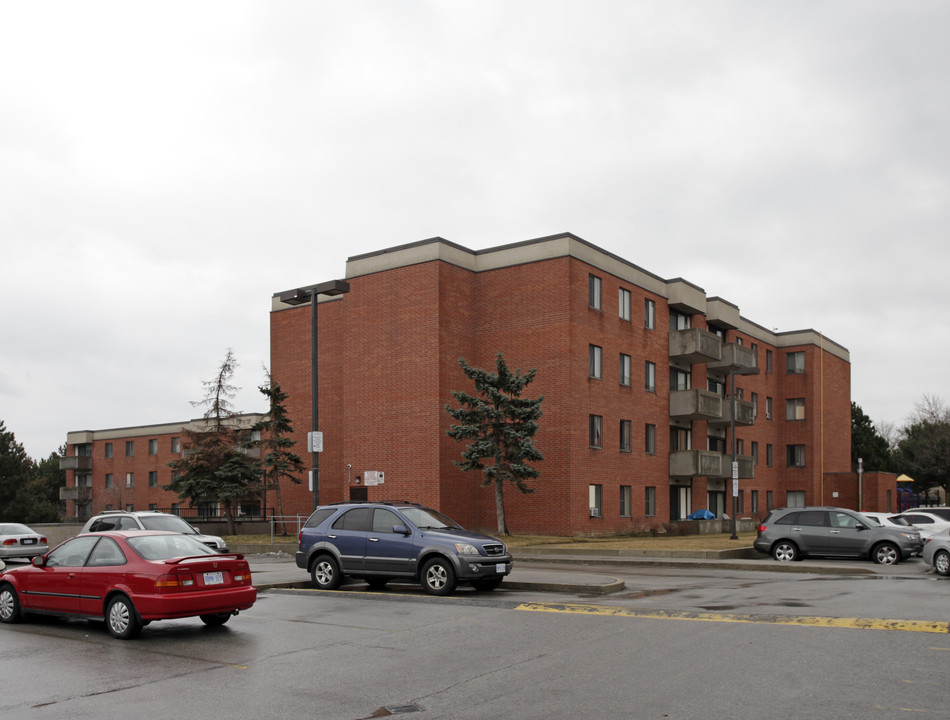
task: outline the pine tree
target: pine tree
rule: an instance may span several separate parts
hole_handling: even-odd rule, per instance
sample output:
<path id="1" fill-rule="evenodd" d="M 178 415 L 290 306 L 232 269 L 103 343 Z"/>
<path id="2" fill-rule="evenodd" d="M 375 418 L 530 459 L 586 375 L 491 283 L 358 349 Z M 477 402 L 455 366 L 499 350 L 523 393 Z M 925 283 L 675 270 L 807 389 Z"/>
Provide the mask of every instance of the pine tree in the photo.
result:
<path id="1" fill-rule="evenodd" d="M 254 441 L 250 446 L 263 448 L 264 454 L 262 461 L 264 467 L 265 491 L 271 489 L 275 490 L 277 501 L 277 514 L 282 520 L 282 532 L 286 537 L 287 529 L 284 517 L 280 482 L 282 478 L 298 484 L 302 481 L 296 476 L 304 470 L 303 460 L 291 450 L 296 443 L 289 436 L 292 432 L 292 426 L 284 404 L 289 395 L 282 391 L 279 383 L 272 382 L 268 385 L 258 387 L 260 391 L 269 401 L 269 411 L 266 417 L 251 428 L 260 432 L 260 440 Z"/>
<path id="2" fill-rule="evenodd" d="M 238 413 L 232 409 L 232 400 L 238 389 L 230 383 L 237 364 L 230 348 L 215 379 L 203 383 L 207 394 L 203 400 L 191 403 L 195 406 L 206 406 L 203 425 L 196 429 L 183 429 L 184 456 L 168 464 L 180 474 L 165 488 L 196 505 L 203 500 L 215 500 L 223 503 L 230 534 L 236 534 L 233 505 L 242 499 L 260 494 L 260 466 L 246 454 L 246 429 L 241 427 L 237 420 Z"/>
<path id="3" fill-rule="evenodd" d="M 510 371 L 500 352 L 496 357 L 496 371 L 492 372 L 472 367 L 461 357 L 458 362 L 466 376 L 473 382 L 476 395 L 453 391 L 452 395 L 462 407 L 456 408 L 446 405 L 446 410 L 458 424 L 451 425 L 448 436 L 458 441 L 469 441 L 462 455 L 463 460 L 454 463 L 464 471 L 479 470 L 484 474 L 483 486 L 494 485 L 499 535 L 509 535 L 504 504 L 504 481 L 510 481 L 523 493 L 531 493 L 535 490 L 527 485 L 527 481 L 539 477 L 539 471 L 528 463 L 544 460 L 543 455 L 534 447 L 533 439 L 538 427 L 543 396 L 534 399 L 522 398 L 520 393 L 536 377 L 537 369 L 524 373 L 519 370 Z M 490 465 L 483 461 L 487 458 L 493 460 Z"/>

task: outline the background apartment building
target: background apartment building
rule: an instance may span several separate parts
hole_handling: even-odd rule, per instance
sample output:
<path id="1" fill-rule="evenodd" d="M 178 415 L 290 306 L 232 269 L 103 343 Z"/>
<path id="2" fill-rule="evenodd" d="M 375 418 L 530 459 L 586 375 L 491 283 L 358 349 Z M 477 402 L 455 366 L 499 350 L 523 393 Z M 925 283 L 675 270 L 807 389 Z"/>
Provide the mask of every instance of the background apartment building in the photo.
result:
<path id="1" fill-rule="evenodd" d="M 518 533 L 608 533 L 641 530 L 708 508 L 717 515 L 731 511 L 733 425 L 739 466 L 739 515 L 762 516 L 773 506 L 835 503 L 839 491 L 827 479 L 835 472 L 839 489 L 850 469 L 850 362 L 848 350 L 813 330 L 774 332 L 741 316 L 737 306 L 682 279 L 665 280 L 569 233 L 475 252 L 438 238 L 349 258 L 345 283 L 324 283 L 336 296 L 318 296 L 318 426 L 324 437 L 318 475 L 320 503 L 356 499 L 408 499 L 436 506 L 469 527 L 495 528 L 494 495 L 475 474 L 462 472 L 454 465 L 463 447 L 447 437 L 452 390 L 472 390 L 457 360 L 490 369 L 501 352 L 511 368 L 539 369 L 525 395 L 545 397 L 536 444 L 545 457 L 532 495 L 505 488 L 509 528 Z M 312 412 L 312 288 L 273 295 L 271 318 L 271 372 L 289 396 L 287 406 L 304 456 Z M 305 478 L 301 485 L 284 488 L 285 505 L 305 512 L 315 502 Z M 889 488 L 874 486 L 875 498 Z"/>

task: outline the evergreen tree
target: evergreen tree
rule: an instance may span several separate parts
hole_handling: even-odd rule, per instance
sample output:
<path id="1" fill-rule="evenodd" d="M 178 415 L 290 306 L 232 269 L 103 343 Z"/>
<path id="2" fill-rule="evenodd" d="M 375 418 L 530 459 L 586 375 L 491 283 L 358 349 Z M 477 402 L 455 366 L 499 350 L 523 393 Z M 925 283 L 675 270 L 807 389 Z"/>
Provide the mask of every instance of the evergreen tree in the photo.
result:
<path id="1" fill-rule="evenodd" d="M 498 531 L 499 535 L 509 535 L 504 504 L 504 483 L 509 480 L 523 493 L 533 493 L 526 481 L 539 477 L 539 471 L 528 463 L 544 460 L 543 455 L 534 447 L 533 439 L 538 427 L 543 397 L 531 399 L 521 397 L 522 390 L 536 377 L 537 369 L 524 373 L 519 370 L 510 371 L 501 353 L 496 355 L 496 371 L 492 372 L 472 367 L 461 357 L 458 362 L 466 376 L 473 382 L 476 395 L 453 391 L 452 395 L 462 407 L 456 408 L 446 405 L 446 410 L 456 422 L 450 428 L 448 436 L 458 441 L 465 441 L 469 443 L 462 453 L 463 460 L 454 463 L 464 471 L 479 470 L 484 474 L 483 486 L 494 485 Z M 484 462 L 485 458 L 492 460 L 491 465 Z"/>
<path id="2" fill-rule="evenodd" d="M 232 409 L 232 401 L 238 390 L 231 382 L 237 363 L 230 348 L 214 380 L 203 382 L 206 393 L 205 399 L 191 403 L 195 406 L 205 406 L 204 423 L 196 429 L 185 428 L 182 433 L 185 452 L 182 457 L 168 464 L 180 474 L 164 489 L 171 490 L 194 505 L 203 500 L 214 500 L 223 503 L 230 534 L 236 534 L 234 507 L 241 499 L 257 495 L 260 491 L 260 465 L 245 452 L 247 430 L 241 427 L 237 420 L 238 413 Z"/>
<path id="3" fill-rule="evenodd" d="M 870 417 L 866 415 L 860 406 L 852 401 L 851 406 L 851 422 L 852 432 L 851 457 L 852 471 L 857 471 L 857 462 L 859 458 L 863 460 L 863 469 L 871 471 L 890 471 L 894 469 L 892 454 L 888 441 L 876 429 Z"/>
<path id="4" fill-rule="evenodd" d="M 25 520 L 22 499 L 18 502 L 17 497 L 29 483 L 34 471 L 34 464 L 21 444 L 16 441 L 14 433 L 7 430 L 4 422 L 0 419 L 0 518 L 10 521 L 22 522 Z"/>
<path id="5" fill-rule="evenodd" d="M 295 442 L 289 436 L 292 432 L 292 426 L 284 404 L 289 394 L 282 391 L 279 383 L 272 382 L 268 385 L 259 387 L 259 391 L 269 400 L 269 411 L 266 417 L 254 425 L 253 429 L 260 432 L 260 440 L 254 441 L 250 446 L 263 448 L 264 486 L 265 490 L 274 489 L 277 500 L 277 513 L 281 518 L 283 535 L 288 535 L 283 510 L 280 480 L 285 479 L 297 484 L 301 482 L 297 475 L 305 469 L 302 459 L 292 451 Z"/>
<path id="6" fill-rule="evenodd" d="M 926 396 L 916 406 L 914 414 L 909 423 L 901 429 L 897 452 L 897 457 L 901 472 L 913 477 L 916 492 L 925 492 L 934 487 L 941 487 L 946 491 L 950 491 L 950 410 L 940 398 Z"/>

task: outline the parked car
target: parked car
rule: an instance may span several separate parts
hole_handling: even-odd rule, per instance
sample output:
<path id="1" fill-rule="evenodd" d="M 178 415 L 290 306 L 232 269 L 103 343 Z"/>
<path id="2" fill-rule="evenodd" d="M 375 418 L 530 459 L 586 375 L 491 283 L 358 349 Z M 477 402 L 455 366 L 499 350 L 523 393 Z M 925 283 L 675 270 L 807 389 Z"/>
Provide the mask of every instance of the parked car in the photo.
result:
<path id="1" fill-rule="evenodd" d="M 861 513 L 843 508 L 829 507 L 803 507 L 772 510 L 758 527 L 754 547 L 758 552 L 769 554 L 777 561 L 793 561 L 809 556 L 856 558 L 870 558 L 880 564 L 894 564 L 921 552 L 922 544 L 921 536 L 914 527 L 902 528 L 873 525 Z"/>
<path id="2" fill-rule="evenodd" d="M 943 576 L 950 576 L 950 529 L 946 529 L 926 539 L 925 541 L 922 555 L 925 562 L 935 570 L 939 574 Z"/>
<path id="3" fill-rule="evenodd" d="M 910 509 L 904 512 L 914 512 L 921 511 L 935 515 L 949 522 L 950 522 L 950 507 L 940 506 L 936 507 L 926 506 Z"/>
<path id="4" fill-rule="evenodd" d="M 495 538 L 468 531 L 434 509 L 407 502 L 336 503 L 318 507 L 299 532 L 299 548 L 295 557 L 297 566 L 310 572 L 313 585 L 320 589 L 336 589 L 347 576 L 364 580 L 375 588 L 397 579 L 419 582 L 428 594 L 447 595 L 453 593 L 459 581 L 470 583 L 476 590 L 489 591 L 497 588 L 511 571 L 513 561 L 504 543 Z"/>
<path id="5" fill-rule="evenodd" d="M 862 512 L 861 514 L 873 521 L 875 524 L 880 525 L 905 528 L 911 525 L 905 518 L 893 513 L 871 512 Z"/>
<path id="6" fill-rule="evenodd" d="M 126 639 L 136 637 L 144 626 L 156 620 L 198 616 L 207 625 L 220 625 L 255 603 L 257 591 L 252 585 L 248 563 L 241 554 L 222 555 L 190 536 L 172 532 L 132 530 L 78 535 L 62 543 L 45 555 L 35 557 L 30 565 L 5 570 L 0 576 L 0 622 L 13 623 L 32 613 L 104 621 L 110 633 L 117 638 Z"/>
<path id="7" fill-rule="evenodd" d="M 43 554 L 49 550 L 46 537 L 31 530 L 28 526 L 18 523 L 0 523 L 0 558 L 30 558 Z"/>
<path id="8" fill-rule="evenodd" d="M 950 527 L 950 520 L 942 518 L 939 514 L 931 512 L 929 508 L 924 509 L 916 509 L 905 511 L 899 515 L 904 518 L 912 525 L 918 529 L 924 538 L 932 536 Z"/>
<path id="9" fill-rule="evenodd" d="M 228 553 L 227 543 L 219 536 L 202 534 L 198 529 L 176 515 L 155 511 L 125 511 L 107 510 L 100 512 L 87 521 L 80 532 L 84 533 L 117 530 L 138 529 L 171 531 L 194 536 L 199 541 L 221 553 Z"/>

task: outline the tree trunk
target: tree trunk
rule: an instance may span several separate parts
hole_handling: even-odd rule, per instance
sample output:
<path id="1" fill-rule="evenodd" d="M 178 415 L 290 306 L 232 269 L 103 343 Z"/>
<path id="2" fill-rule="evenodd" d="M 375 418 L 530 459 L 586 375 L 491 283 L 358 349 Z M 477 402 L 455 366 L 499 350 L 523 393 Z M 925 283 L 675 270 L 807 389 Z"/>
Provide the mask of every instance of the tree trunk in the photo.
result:
<path id="1" fill-rule="evenodd" d="M 498 533 L 503 536 L 509 535 L 506 520 L 503 493 L 503 479 L 495 479 L 495 490 L 496 512 L 498 527 Z"/>
<path id="2" fill-rule="evenodd" d="M 279 476 L 275 478 L 274 488 L 276 493 L 278 514 L 281 520 L 282 530 L 282 535 L 286 536 L 288 535 L 287 531 L 286 520 L 284 516 L 282 504 L 282 499 L 280 487 L 280 481 Z"/>
<path id="3" fill-rule="evenodd" d="M 225 500 L 225 512 L 230 535 L 237 535 L 236 526 L 233 514 L 232 504 L 232 500 L 229 498 Z"/>

